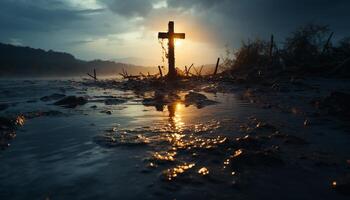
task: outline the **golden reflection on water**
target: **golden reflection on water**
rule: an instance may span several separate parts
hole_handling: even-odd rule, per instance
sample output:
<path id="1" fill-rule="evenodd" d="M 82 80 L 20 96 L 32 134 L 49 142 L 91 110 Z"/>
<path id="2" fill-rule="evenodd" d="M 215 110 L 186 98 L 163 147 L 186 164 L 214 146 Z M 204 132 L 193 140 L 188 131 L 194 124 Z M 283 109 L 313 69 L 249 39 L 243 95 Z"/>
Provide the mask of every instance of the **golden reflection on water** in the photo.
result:
<path id="1" fill-rule="evenodd" d="M 174 157 L 176 156 L 177 152 L 173 151 L 174 152 L 156 152 L 153 154 L 153 158 L 156 160 L 161 161 L 174 161 L 175 159 Z"/>
<path id="2" fill-rule="evenodd" d="M 204 162 L 197 169 L 195 166 L 199 160 L 198 159 L 206 154 L 210 151 L 216 149 L 221 145 L 228 142 L 228 138 L 224 136 L 215 134 L 215 131 L 221 127 L 221 123 L 217 120 L 213 120 L 203 123 L 195 123 L 188 121 L 192 113 L 185 113 L 190 112 L 181 101 L 176 100 L 175 96 L 175 100 L 170 103 L 159 105 L 163 108 L 166 107 L 168 114 L 167 119 L 148 127 L 143 127 L 138 129 L 124 130 L 113 129 L 102 138 L 100 136 L 98 139 L 110 146 L 125 145 L 146 144 L 151 148 L 155 148 L 149 153 L 147 169 L 162 169 L 162 177 L 168 181 L 173 181 L 182 176 L 186 176 L 190 174 L 200 176 L 205 176 L 209 174 L 209 170 Z M 188 124 L 184 122 L 185 118 Z"/>
<path id="3" fill-rule="evenodd" d="M 233 157 L 237 157 L 241 155 L 243 153 L 241 149 L 239 149 L 235 151 Z"/>
<path id="4" fill-rule="evenodd" d="M 200 174 L 203 176 L 208 175 L 209 174 L 209 170 L 205 167 L 203 167 L 199 169 L 198 172 Z"/>
<path id="5" fill-rule="evenodd" d="M 172 180 L 178 176 L 180 174 L 181 174 L 194 167 L 196 165 L 193 163 L 188 163 L 190 164 L 185 163 L 184 164 L 176 166 L 176 167 L 168 169 L 163 172 L 167 180 L 171 181 Z"/>
<path id="6" fill-rule="evenodd" d="M 185 106 L 178 102 L 174 102 L 176 103 L 170 104 L 167 107 L 169 114 L 169 125 L 174 131 L 179 132 L 183 131 L 183 128 L 185 124 L 182 119 L 183 111 L 182 107 Z"/>

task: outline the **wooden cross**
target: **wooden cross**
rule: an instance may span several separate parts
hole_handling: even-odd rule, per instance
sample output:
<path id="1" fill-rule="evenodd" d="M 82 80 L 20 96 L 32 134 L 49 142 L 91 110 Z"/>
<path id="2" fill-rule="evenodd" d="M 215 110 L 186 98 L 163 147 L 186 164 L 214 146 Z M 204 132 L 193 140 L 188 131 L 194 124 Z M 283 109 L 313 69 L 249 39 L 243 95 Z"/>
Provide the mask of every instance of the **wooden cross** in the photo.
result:
<path id="1" fill-rule="evenodd" d="M 158 38 L 161 39 L 168 39 L 168 61 L 169 67 L 168 74 L 168 78 L 171 79 L 175 78 L 177 75 L 177 73 L 175 67 L 175 54 L 174 43 L 174 39 L 185 39 L 185 33 L 174 33 L 174 23 L 173 21 L 169 21 L 168 28 L 168 32 L 159 32 L 158 34 Z"/>

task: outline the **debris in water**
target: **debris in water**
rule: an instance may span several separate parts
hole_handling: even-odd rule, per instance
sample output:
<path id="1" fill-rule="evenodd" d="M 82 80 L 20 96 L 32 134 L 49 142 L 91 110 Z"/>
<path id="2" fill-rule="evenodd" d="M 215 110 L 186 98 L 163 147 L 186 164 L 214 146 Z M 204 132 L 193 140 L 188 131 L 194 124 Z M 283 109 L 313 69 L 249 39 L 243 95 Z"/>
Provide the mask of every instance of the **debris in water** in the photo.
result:
<path id="1" fill-rule="evenodd" d="M 58 100 L 66 96 L 67 95 L 55 93 L 54 94 L 47 96 L 41 97 L 40 100 L 45 102 L 49 101 Z"/>
<path id="2" fill-rule="evenodd" d="M 218 102 L 211 100 L 210 100 L 204 95 L 199 93 L 193 92 L 189 92 L 186 96 L 185 94 L 185 98 L 184 102 L 186 106 L 193 105 L 194 105 L 198 108 L 202 108 L 206 106 L 211 105 L 218 103 Z"/>
<path id="3" fill-rule="evenodd" d="M 0 118 L 0 149 L 4 149 L 10 146 L 10 144 L 9 142 L 16 137 L 16 132 L 15 132 L 18 127 L 19 126 L 23 126 L 25 122 L 25 117 L 22 115 L 20 115 L 13 119 L 1 117 Z"/>
<path id="4" fill-rule="evenodd" d="M 83 97 L 69 96 L 67 97 L 66 97 L 54 103 L 54 105 L 57 105 L 69 108 L 74 108 L 78 106 L 79 105 L 83 105 L 87 103 L 87 99 Z"/>

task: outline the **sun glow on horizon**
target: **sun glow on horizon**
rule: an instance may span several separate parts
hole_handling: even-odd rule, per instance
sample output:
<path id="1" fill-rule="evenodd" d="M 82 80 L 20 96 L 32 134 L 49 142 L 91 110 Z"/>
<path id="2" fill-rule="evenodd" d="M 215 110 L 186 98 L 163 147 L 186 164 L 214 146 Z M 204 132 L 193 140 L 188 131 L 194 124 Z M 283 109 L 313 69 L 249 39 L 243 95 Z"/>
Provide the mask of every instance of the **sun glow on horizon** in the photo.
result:
<path id="1" fill-rule="evenodd" d="M 175 46 L 179 47 L 180 46 L 181 46 L 183 42 L 181 41 L 183 40 L 175 40 Z"/>

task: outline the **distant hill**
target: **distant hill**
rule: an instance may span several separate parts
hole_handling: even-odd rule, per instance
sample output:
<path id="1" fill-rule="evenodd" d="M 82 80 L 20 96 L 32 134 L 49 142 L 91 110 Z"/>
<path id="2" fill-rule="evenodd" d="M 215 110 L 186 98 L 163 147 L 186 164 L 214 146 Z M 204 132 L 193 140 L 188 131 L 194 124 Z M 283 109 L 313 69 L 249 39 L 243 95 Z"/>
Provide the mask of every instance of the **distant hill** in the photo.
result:
<path id="1" fill-rule="evenodd" d="M 123 63 L 127 63 L 135 65 L 146 66 L 152 66 L 156 65 L 157 61 L 156 59 L 150 59 L 135 57 L 125 57 L 127 58 L 123 58 L 113 59 L 113 61 Z"/>
<path id="2" fill-rule="evenodd" d="M 92 72 L 95 67 L 98 75 L 116 75 L 121 72 L 123 68 L 127 70 L 129 74 L 137 74 L 140 72 L 147 73 L 145 72 L 156 73 L 158 68 L 145 67 L 111 61 L 96 60 L 92 61 L 85 61 L 77 59 L 71 54 L 60 52 L 56 52 L 51 50 L 47 51 L 40 49 L 36 49 L 28 47 L 23 47 L 0 43 L 0 77 L 20 77 L 33 76 L 37 77 L 44 76 L 79 76 L 84 75 L 88 72 Z"/>

